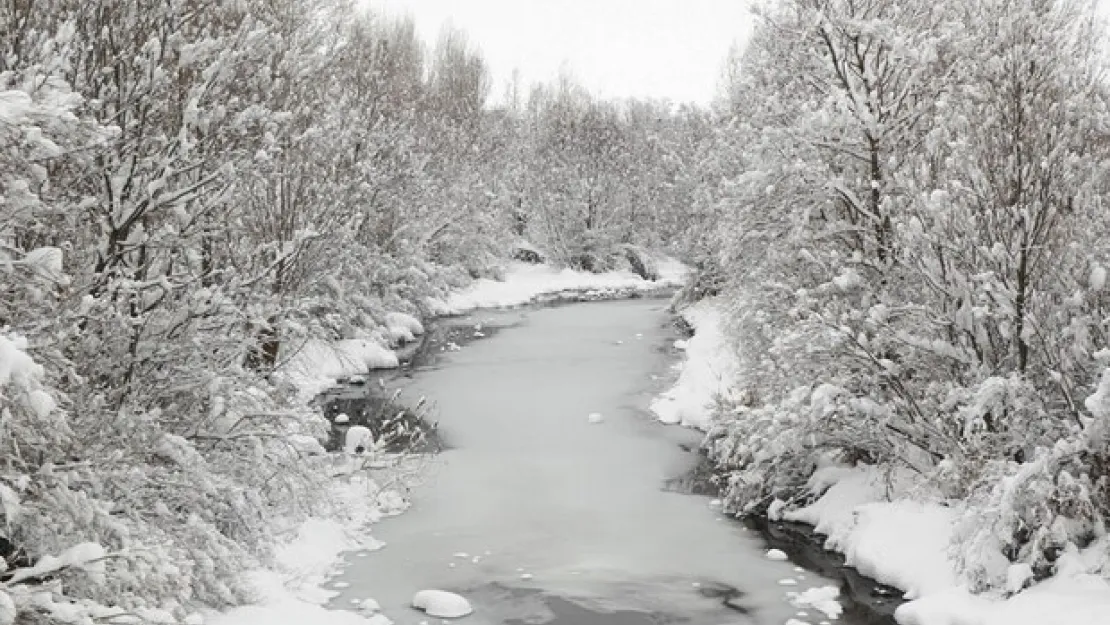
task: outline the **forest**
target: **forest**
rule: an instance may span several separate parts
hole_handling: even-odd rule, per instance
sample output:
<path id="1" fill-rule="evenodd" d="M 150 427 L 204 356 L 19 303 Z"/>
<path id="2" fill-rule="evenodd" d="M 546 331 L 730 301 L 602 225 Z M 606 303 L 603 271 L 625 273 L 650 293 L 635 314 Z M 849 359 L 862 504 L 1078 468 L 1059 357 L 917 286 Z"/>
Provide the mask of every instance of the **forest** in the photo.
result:
<path id="1" fill-rule="evenodd" d="M 276 373 L 305 341 L 365 338 L 390 346 L 388 315 L 433 316 L 429 302 L 524 257 L 594 272 L 633 266 L 654 252 L 674 255 L 695 269 L 685 301 L 715 296 L 726 308 L 731 346 L 741 363 L 739 399 L 721 401 L 705 442 L 734 513 L 764 513 L 773 502 L 802 503 L 808 477 L 826 461 L 865 463 L 912 487 L 912 496 L 958 506 L 960 570 L 975 591 L 1013 593 L 1052 575 L 1060 553 L 1096 547 L 1104 554 L 1090 572 L 1110 576 L 1110 320 L 1107 157 L 1110 153 L 1103 29 L 1088 3 L 1075 0 L 783 0 L 755 4 L 755 33 L 723 63 L 721 94 L 712 107 L 596 98 L 568 75 L 545 84 L 494 86 L 479 46 L 449 27 L 428 50 L 410 20 L 366 12 L 343 0 L 7 0 L 0 3 L 0 537 L 0 625 L 29 621 L 37 579 L 48 573 L 72 599 L 185 614 L 189 605 L 230 606 L 250 600 L 241 573 L 270 556 L 275 520 L 328 510 L 319 458 L 302 453 L 297 441 L 325 435 L 325 424 Z M 30 567 L 53 553 L 52 566 Z"/>

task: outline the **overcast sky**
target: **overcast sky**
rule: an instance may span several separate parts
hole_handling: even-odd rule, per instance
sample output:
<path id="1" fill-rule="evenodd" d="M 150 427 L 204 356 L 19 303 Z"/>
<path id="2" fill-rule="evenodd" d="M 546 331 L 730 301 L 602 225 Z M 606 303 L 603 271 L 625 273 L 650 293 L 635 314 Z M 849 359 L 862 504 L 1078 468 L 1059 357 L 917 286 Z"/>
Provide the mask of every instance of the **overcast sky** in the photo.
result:
<path id="1" fill-rule="evenodd" d="M 708 103 L 714 95 L 730 45 L 746 37 L 749 21 L 743 0 L 366 0 L 371 6 L 393 14 L 411 13 L 423 38 L 431 46 L 446 22 L 465 31 L 484 53 L 494 77 L 493 98 L 499 100 L 514 69 L 519 69 L 524 83 L 554 79 L 563 66 L 593 93 L 606 97 L 642 97 L 667 98 L 675 102 Z"/>

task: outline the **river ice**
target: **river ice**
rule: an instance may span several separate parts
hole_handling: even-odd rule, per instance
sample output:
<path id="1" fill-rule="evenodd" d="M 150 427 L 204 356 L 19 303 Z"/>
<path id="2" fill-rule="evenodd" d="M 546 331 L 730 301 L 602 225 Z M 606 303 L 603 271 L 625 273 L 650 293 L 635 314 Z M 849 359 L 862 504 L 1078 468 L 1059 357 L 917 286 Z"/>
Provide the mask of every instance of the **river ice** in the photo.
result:
<path id="1" fill-rule="evenodd" d="M 374 534 L 388 546 L 364 558 L 351 558 L 344 574 L 333 581 L 346 583 L 333 605 L 348 605 L 351 598 L 372 596 L 397 624 L 420 623 L 429 617 L 408 608 L 414 591 L 438 587 L 465 595 L 476 608 L 466 623 L 544 622 L 552 617 L 541 597 L 546 593 L 597 609 L 651 611 L 663 621 L 681 619 L 693 624 L 752 623 L 780 624 L 798 616 L 787 595 L 830 584 L 815 575 L 800 576 L 789 562 L 769 560 L 759 539 L 720 515 L 709 498 L 664 491 L 664 481 L 687 471 L 697 459 L 679 444 L 697 445 L 700 433 L 657 423 L 646 409 L 674 357 L 662 349 L 674 335 L 663 301 L 648 299 L 594 303 L 480 316 L 484 327 L 510 326 L 445 356 L 437 365 L 418 372 L 403 393 L 411 399 L 424 395 L 437 404 L 441 431 L 450 449 L 431 461 L 411 493 L 413 507 L 402 516 L 376 524 Z M 725 607 L 719 590 L 728 586 L 745 593 L 731 601 L 749 613 Z"/>

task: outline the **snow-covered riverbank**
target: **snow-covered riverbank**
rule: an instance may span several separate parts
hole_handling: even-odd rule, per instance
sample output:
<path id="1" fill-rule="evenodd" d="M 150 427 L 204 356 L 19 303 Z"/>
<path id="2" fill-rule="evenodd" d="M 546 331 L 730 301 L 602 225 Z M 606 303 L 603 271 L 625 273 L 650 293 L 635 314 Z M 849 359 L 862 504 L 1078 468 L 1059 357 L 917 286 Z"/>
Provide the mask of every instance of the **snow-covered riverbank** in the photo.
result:
<path id="1" fill-rule="evenodd" d="M 712 300 L 704 300 L 682 310 L 682 317 L 690 327 L 695 329 L 695 334 L 688 339 L 677 341 L 674 345 L 685 352 L 683 360 L 675 365 L 677 378 L 672 387 L 655 399 L 651 405 L 652 412 L 664 423 L 681 425 L 706 430 L 709 426 L 714 406 L 719 398 L 734 399 L 734 384 L 738 369 L 735 356 L 723 327 L 723 315 Z"/>
<path id="2" fill-rule="evenodd" d="M 593 299 L 605 299 L 680 287 L 689 271 L 681 262 L 671 259 L 657 260 L 658 281 L 649 281 L 630 271 L 619 271 L 597 274 L 539 264 L 511 263 L 507 266 L 502 280 L 480 279 L 443 300 L 429 300 L 425 305 L 438 316 L 456 315 L 483 308 L 506 308 L 525 305 L 538 301 L 583 296 Z M 283 378 L 297 388 L 300 399 L 305 402 L 343 378 L 366 373 L 370 370 L 396 368 L 399 363 L 398 351 L 424 331 L 421 322 L 406 313 L 395 312 L 385 315 L 382 327 L 366 335 L 333 343 L 310 341 L 289 357 L 280 370 Z"/>
<path id="3" fill-rule="evenodd" d="M 958 578 L 951 548 L 953 532 L 959 520 L 959 502 L 942 502 L 921 496 L 925 490 L 908 478 L 891 483 L 888 477 L 871 467 L 827 465 L 819 469 L 809 481 L 810 490 L 819 498 L 808 506 L 792 510 L 780 501 L 771 506 L 771 517 L 808 523 L 827 538 L 826 546 L 845 555 L 846 561 L 865 575 L 904 591 L 907 601 L 895 614 L 901 625 L 1041 625 L 1047 623 L 1074 625 L 1102 625 L 1110 619 L 1110 586 L 1103 577 L 1089 573 L 1106 550 L 1105 537 L 1082 551 L 1061 554 L 1057 575 L 1009 598 L 971 594 Z M 717 395 L 735 398 L 737 365 L 729 348 L 722 316 L 712 300 L 700 302 L 681 313 L 696 332 L 685 344 L 686 356 L 674 387 L 656 401 L 652 408 L 661 420 L 706 429 L 711 425 Z M 1028 572 L 1011 570 L 1013 589 L 1020 589 Z"/>
<path id="4" fill-rule="evenodd" d="M 256 571 L 249 576 L 257 594 L 257 602 L 222 613 L 209 613 L 205 622 L 210 625 L 387 625 L 389 621 L 371 611 L 356 611 L 363 606 L 352 605 L 352 610 L 330 610 L 325 605 L 335 592 L 324 587 L 325 582 L 339 571 L 345 554 L 355 552 L 364 554 L 381 548 L 383 544 L 372 537 L 370 526 L 385 517 L 399 514 L 407 508 L 407 502 L 392 490 L 384 489 L 363 474 L 334 484 L 332 496 L 346 513 L 342 515 L 310 518 L 289 531 L 287 541 L 277 547 L 274 568 Z"/>

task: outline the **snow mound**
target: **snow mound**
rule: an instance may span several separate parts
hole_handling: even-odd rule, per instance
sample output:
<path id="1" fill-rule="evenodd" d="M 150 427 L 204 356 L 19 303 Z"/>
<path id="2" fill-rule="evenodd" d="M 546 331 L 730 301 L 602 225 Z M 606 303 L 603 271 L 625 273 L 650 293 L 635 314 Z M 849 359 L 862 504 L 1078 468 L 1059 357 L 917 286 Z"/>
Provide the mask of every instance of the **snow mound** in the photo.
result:
<path id="1" fill-rule="evenodd" d="M 333 343 L 317 340 L 309 340 L 296 352 L 288 356 L 281 368 L 281 375 L 300 390 L 300 399 L 307 401 L 340 379 L 368 373 L 371 369 L 385 369 L 399 367 L 399 360 L 397 354 L 376 341 L 368 339 L 349 339 Z"/>
<path id="2" fill-rule="evenodd" d="M 682 312 L 682 316 L 695 330 L 695 335 L 685 342 L 676 341 L 675 346 L 685 351 L 686 359 L 675 368 L 679 370 L 678 378 L 672 387 L 656 398 L 651 404 L 651 410 L 660 421 L 669 424 L 679 424 L 704 430 L 708 429 L 717 397 L 735 400 L 735 386 L 739 373 L 739 364 L 724 329 L 724 317 L 714 299 L 700 301 Z"/>
<path id="3" fill-rule="evenodd" d="M 463 597 L 457 594 L 440 590 L 422 590 L 415 594 L 411 603 L 413 607 L 421 610 L 430 616 L 438 618 L 458 618 L 471 614 L 473 609 L 469 602 Z"/>
<path id="4" fill-rule="evenodd" d="M 767 559 L 775 561 L 785 561 L 789 558 L 786 553 L 778 549 L 769 549 L 765 555 Z"/>
<path id="5" fill-rule="evenodd" d="M 910 501 L 886 501 L 886 488 L 883 476 L 871 467 L 850 468 L 830 466 L 820 469 L 811 477 L 809 485 L 811 492 L 825 492 L 815 503 L 802 509 L 784 513 L 784 518 L 791 521 L 802 521 L 815 526 L 816 531 L 827 536 L 825 547 L 844 553 L 847 563 L 866 575 L 905 591 L 905 598 L 911 599 L 955 586 L 958 581 L 949 553 L 957 512 L 951 508 Z"/>
<path id="6" fill-rule="evenodd" d="M 344 439 L 344 451 L 349 454 L 356 454 L 360 448 L 364 451 L 368 451 L 372 449 L 374 445 L 374 436 L 371 430 L 364 426 L 352 426 L 346 433 Z"/>

